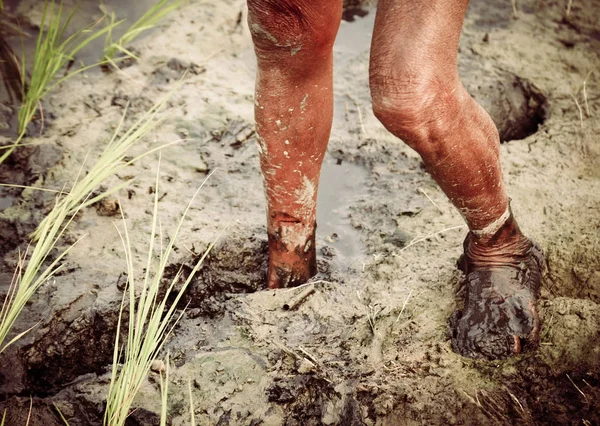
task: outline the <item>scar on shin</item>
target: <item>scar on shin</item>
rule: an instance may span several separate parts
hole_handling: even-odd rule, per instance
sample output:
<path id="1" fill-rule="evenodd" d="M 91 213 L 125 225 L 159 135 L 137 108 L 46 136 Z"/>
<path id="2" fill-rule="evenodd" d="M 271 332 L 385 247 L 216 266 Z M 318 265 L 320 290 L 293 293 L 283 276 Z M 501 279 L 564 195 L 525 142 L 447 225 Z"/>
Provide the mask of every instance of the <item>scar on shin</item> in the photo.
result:
<path id="1" fill-rule="evenodd" d="M 272 219 L 276 222 L 300 223 L 302 221 L 301 220 L 287 213 L 279 211 L 275 212 L 271 214 Z"/>

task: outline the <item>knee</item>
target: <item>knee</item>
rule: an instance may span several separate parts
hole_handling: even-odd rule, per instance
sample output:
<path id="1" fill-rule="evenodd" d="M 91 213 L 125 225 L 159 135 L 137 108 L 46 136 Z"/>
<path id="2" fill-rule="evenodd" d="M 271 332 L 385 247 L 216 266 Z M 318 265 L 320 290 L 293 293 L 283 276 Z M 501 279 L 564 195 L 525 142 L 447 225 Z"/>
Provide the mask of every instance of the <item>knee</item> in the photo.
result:
<path id="1" fill-rule="evenodd" d="M 413 68 L 402 66 L 398 67 L 382 66 L 372 62 L 370 72 L 370 84 L 374 114 L 389 131 L 400 138 L 423 156 L 436 152 L 450 133 L 456 129 L 462 108 L 469 97 L 456 74 L 440 72 L 433 67 L 420 66 Z"/>
<path id="2" fill-rule="evenodd" d="M 342 2 L 334 0 L 315 1 L 307 0 L 247 0 L 249 13 L 248 22 L 256 52 L 260 59 L 294 57 L 308 52 L 331 51 L 341 19 L 341 6 Z"/>

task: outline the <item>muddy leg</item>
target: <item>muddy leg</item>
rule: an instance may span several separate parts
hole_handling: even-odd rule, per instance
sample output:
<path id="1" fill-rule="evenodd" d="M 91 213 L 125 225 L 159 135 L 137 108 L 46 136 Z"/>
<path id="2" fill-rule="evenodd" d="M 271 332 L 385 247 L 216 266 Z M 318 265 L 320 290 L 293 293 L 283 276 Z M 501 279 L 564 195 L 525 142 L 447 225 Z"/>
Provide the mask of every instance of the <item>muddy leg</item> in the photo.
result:
<path id="1" fill-rule="evenodd" d="M 342 0 L 305 1 L 297 0 L 248 0 L 249 22 L 258 63 L 255 102 L 255 115 L 262 171 L 267 199 L 269 251 L 268 287 L 275 288 L 301 284 L 316 273 L 315 227 L 317 193 L 320 171 L 330 132 L 333 112 L 332 71 L 333 62 L 332 49 L 341 18 Z"/>
<path id="2" fill-rule="evenodd" d="M 489 115 L 470 97 L 458 77 L 457 58 L 459 39 L 468 0 L 380 0 L 377 13 L 371 54 L 370 79 L 374 113 L 387 128 L 419 153 L 432 176 L 464 217 L 470 229 L 465 247 L 470 273 L 482 268 L 507 267 L 517 269 L 532 258 L 532 243 L 520 231 L 509 209 L 509 201 L 504 186 L 499 158 L 499 138 L 497 130 Z M 514 303 L 523 310 L 528 321 L 518 326 L 495 329 L 494 320 L 486 317 L 486 330 L 474 321 L 460 325 L 465 331 L 463 338 L 470 339 L 469 350 L 460 352 L 477 357 L 474 341 L 493 340 L 491 335 L 507 333 L 517 353 L 520 349 L 519 337 L 527 337 L 536 340 L 539 327 L 534 305 L 538 292 L 534 288 L 530 295 Z M 497 286 L 499 280 L 504 280 L 502 295 L 493 300 L 505 300 L 509 293 L 517 291 L 525 285 L 523 281 L 506 279 L 507 275 L 487 273 L 484 278 L 470 281 L 474 286 Z M 481 306 L 485 306 L 496 293 L 473 291 L 471 301 L 476 294 L 486 299 Z M 529 286 L 539 287 L 539 270 L 531 276 L 536 279 Z M 538 262 L 531 262 L 530 268 L 539 268 Z M 506 318 L 510 318 L 512 314 L 507 306 Z M 495 348 L 491 356 L 499 356 Z"/>

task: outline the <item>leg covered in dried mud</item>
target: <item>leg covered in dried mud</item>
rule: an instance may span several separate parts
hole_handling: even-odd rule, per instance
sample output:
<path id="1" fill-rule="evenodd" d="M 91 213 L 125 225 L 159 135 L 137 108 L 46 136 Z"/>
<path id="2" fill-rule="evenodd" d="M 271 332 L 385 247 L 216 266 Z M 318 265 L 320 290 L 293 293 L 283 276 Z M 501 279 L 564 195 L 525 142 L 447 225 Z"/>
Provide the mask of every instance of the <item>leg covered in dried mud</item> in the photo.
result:
<path id="1" fill-rule="evenodd" d="M 370 79 L 374 113 L 386 128 L 418 152 L 429 172 L 464 217 L 471 231 L 465 245 L 468 268 L 467 308 L 454 316 L 453 349 L 466 356 L 496 358 L 520 352 L 522 338 L 526 338 L 530 346 L 535 346 L 539 325 L 535 305 L 541 278 L 541 258 L 535 245 L 521 233 L 511 213 L 500 166 L 498 131 L 488 114 L 469 95 L 459 79 L 457 66 L 458 44 L 468 0 L 450 2 L 443 0 L 414 1 L 406 0 L 379 0 L 371 52 Z M 501 347 L 492 342 L 508 338 L 513 344 Z M 471 304 L 480 305 L 476 310 Z"/>
<path id="2" fill-rule="evenodd" d="M 255 117 L 261 164 L 267 202 L 267 225 L 269 244 L 268 287 L 273 288 L 294 286 L 305 282 L 316 273 L 315 230 L 316 226 L 316 202 L 320 171 L 330 133 L 333 113 L 332 73 L 333 61 L 332 49 L 341 18 L 342 4 L 341 0 L 328 0 L 316 2 L 305 0 L 248 0 L 249 22 L 258 63 L 255 100 Z"/>

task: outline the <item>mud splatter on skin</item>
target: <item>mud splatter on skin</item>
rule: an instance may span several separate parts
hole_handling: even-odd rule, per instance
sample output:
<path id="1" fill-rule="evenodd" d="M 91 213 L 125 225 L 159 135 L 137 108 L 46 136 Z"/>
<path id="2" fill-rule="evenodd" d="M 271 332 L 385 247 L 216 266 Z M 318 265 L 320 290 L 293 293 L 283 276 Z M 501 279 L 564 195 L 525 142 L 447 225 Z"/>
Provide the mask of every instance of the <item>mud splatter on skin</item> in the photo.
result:
<path id="1" fill-rule="evenodd" d="M 295 194 L 296 198 L 296 202 L 300 207 L 299 211 L 301 216 L 307 219 L 314 216 L 316 196 L 316 187 L 315 183 L 310 180 L 307 176 L 303 176 L 302 181 L 302 186 L 296 190 Z"/>
<path id="2" fill-rule="evenodd" d="M 267 155 L 268 150 L 266 142 L 264 138 L 257 133 L 256 139 L 257 141 L 257 145 L 259 152 L 260 155 Z"/>
<path id="3" fill-rule="evenodd" d="M 308 92 L 303 98 L 300 104 L 300 109 L 302 113 L 304 113 L 306 109 L 307 105 L 308 97 L 309 97 Z"/>
<path id="4" fill-rule="evenodd" d="M 275 46 L 290 49 L 290 56 L 295 56 L 302 48 L 302 44 L 290 41 L 289 40 L 281 44 L 278 39 L 273 35 L 256 23 L 251 24 L 251 31 L 254 36 L 263 36 L 267 38 Z"/>
<path id="5" fill-rule="evenodd" d="M 251 26 L 251 28 L 253 35 L 262 36 L 260 35 L 264 36 L 274 44 L 274 45 L 279 46 L 279 42 L 277 38 L 264 29 L 258 24 L 254 22 Z"/>

